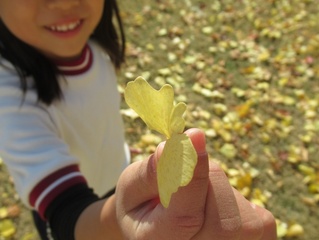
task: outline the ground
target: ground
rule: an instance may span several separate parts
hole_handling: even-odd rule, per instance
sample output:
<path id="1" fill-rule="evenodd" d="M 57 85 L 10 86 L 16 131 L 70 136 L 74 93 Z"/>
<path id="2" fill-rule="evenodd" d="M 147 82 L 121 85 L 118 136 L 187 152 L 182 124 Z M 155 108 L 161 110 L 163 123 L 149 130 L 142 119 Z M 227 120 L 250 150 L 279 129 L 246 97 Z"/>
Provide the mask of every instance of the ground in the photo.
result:
<path id="1" fill-rule="evenodd" d="M 119 90 L 123 91 L 127 82 L 141 75 L 158 89 L 166 83 L 173 85 L 177 102 L 184 101 L 188 107 L 185 116 L 187 128 L 196 127 L 205 131 L 211 161 L 216 161 L 220 163 L 229 177 L 231 184 L 252 201 L 263 206 L 272 211 L 278 222 L 278 239 L 311 240 L 318 239 L 319 213 L 319 94 L 319 34 L 318 30 L 319 6 L 315 0 L 245 0 L 237 1 L 225 0 L 191 1 L 163 0 L 151 1 L 143 0 L 137 1 L 121 0 L 120 3 L 122 16 L 127 36 L 127 63 L 119 73 Z M 4 163 L 0 164 L 0 239 L 16 239 L 31 240 L 38 239 L 32 225 L 29 213 L 21 204 L 14 190 L 12 181 L 8 175 Z M 135 151 L 134 160 L 139 160 L 153 151 L 160 138 L 155 132 L 150 132 L 141 120 L 133 115 L 123 100 L 122 112 L 125 123 L 127 140 Z"/>

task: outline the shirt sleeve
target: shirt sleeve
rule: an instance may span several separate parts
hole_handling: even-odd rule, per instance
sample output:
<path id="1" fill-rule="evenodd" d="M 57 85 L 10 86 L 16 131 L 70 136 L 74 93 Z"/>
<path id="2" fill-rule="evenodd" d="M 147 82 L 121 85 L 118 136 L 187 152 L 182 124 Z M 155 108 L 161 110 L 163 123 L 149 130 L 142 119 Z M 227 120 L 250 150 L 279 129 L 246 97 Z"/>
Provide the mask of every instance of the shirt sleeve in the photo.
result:
<path id="1" fill-rule="evenodd" d="M 14 181 L 16 189 L 24 204 L 36 210 L 43 216 L 47 207 L 55 198 L 69 187 L 82 183 L 86 184 L 86 181 L 79 170 L 77 159 L 70 155 L 68 147 L 59 137 L 55 125 L 45 107 L 37 102 L 36 94 L 31 90 L 27 92 L 24 98 L 19 87 L 19 83 L 18 76 L 6 74 L 0 71 L 0 155 L 3 159 Z"/>
<path id="2" fill-rule="evenodd" d="M 93 203 L 99 200 L 98 196 L 95 195 L 92 189 L 83 184 L 79 184 L 69 188 L 67 191 L 65 191 L 52 201 L 46 210 L 45 215 L 50 227 L 51 233 L 53 238 L 59 240 L 74 240 L 75 226 L 77 221 L 83 210 Z"/>

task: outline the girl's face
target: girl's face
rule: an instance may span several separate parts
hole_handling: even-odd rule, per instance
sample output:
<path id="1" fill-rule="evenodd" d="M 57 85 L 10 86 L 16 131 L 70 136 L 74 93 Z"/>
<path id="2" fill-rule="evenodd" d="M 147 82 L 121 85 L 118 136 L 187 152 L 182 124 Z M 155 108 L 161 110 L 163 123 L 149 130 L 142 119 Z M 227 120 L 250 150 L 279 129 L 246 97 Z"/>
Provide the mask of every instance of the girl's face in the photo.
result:
<path id="1" fill-rule="evenodd" d="M 103 12 L 104 0 L 0 0 L 0 17 L 9 30 L 19 39 L 32 46 L 50 58 L 55 59 L 71 59 L 77 57 L 81 52 L 89 37 L 99 22 Z"/>

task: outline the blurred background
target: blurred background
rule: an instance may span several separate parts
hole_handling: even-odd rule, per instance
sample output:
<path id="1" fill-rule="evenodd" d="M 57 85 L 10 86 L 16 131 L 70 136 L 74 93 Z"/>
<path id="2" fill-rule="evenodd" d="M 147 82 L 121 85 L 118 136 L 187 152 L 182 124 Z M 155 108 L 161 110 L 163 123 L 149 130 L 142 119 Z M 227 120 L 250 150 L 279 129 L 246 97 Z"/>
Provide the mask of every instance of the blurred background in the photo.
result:
<path id="1" fill-rule="evenodd" d="M 235 187 L 248 199 L 272 211 L 277 220 L 278 232 L 278 239 L 311 240 L 318 240 L 319 232 L 319 93 L 319 5 L 317 0 L 177 0 L 135 1 L 119 0 L 127 38 L 127 63 L 119 73 L 119 91 L 123 92 L 127 82 L 133 80 L 138 76 L 142 76 L 158 89 L 167 82 L 173 86 L 177 102 L 184 101 L 188 107 L 185 116 L 187 128 L 196 127 L 205 130 L 210 159 L 220 163 L 227 174 L 231 184 Z M 29 213 L 20 203 L 4 164 L 0 161 L 0 240 L 14 239 L 37 240 L 37 235 L 33 228 Z M 134 161 L 141 160 L 153 152 L 159 142 L 163 140 L 160 135 L 148 130 L 145 125 L 127 106 L 123 100 L 121 113 L 125 122 L 127 140 L 132 149 Z"/>

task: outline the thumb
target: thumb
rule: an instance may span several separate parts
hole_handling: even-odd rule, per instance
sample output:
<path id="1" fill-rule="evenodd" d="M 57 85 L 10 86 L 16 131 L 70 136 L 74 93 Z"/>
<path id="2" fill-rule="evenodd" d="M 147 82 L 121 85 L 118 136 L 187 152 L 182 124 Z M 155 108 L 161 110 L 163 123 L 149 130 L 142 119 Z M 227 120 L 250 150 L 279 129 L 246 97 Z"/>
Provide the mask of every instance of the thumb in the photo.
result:
<path id="1" fill-rule="evenodd" d="M 155 153 L 145 160 L 132 163 L 124 170 L 119 179 L 116 190 L 117 199 L 120 204 L 125 211 L 129 211 L 146 202 L 151 201 L 155 204 L 159 203 L 157 186 L 156 165 L 164 146 L 164 141 L 158 147 Z M 198 156 L 198 162 L 194 172 L 193 180 L 185 187 L 180 188 L 177 193 L 173 194 L 169 208 L 177 214 L 179 208 L 181 215 L 185 210 L 187 211 L 195 206 L 195 202 L 202 202 L 204 206 L 206 196 L 208 180 L 208 159 L 205 147 L 206 143 L 205 140 L 205 136 L 203 132 L 197 129 L 190 129 L 185 132 L 190 138 L 194 146 Z"/>
<path id="2" fill-rule="evenodd" d="M 128 212 L 147 202 L 152 204 L 154 202 L 155 205 L 159 203 L 158 191 L 157 187 L 156 168 L 156 158 L 154 153 L 147 159 L 142 161 L 138 161 L 131 164 L 124 170 L 119 179 L 116 188 L 117 208 L 121 210 L 123 215 Z M 158 148 L 163 148 L 163 144 L 160 144 Z"/>
<path id="3" fill-rule="evenodd" d="M 156 164 L 163 149 L 164 143 L 159 145 L 156 152 L 152 155 L 147 160 L 136 162 L 127 167 L 125 171 L 121 174 L 116 191 L 116 196 L 117 218 L 123 221 L 124 230 L 130 226 L 139 226 L 135 230 L 137 236 L 140 228 L 144 230 L 140 233 L 144 235 L 148 232 L 155 239 L 168 239 L 167 236 L 171 239 L 189 239 L 197 233 L 203 224 L 204 218 L 206 199 L 208 188 L 209 179 L 208 174 L 209 170 L 208 158 L 205 146 L 205 136 L 203 132 L 197 129 L 191 129 L 185 132 L 190 138 L 194 146 L 198 156 L 198 160 L 192 180 L 187 186 L 179 188 L 177 192 L 173 194 L 168 209 L 164 208 L 159 202 L 156 171 Z"/>
<path id="4" fill-rule="evenodd" d="M 204 220 L 204 215 L 208 185 L 209 180 L 208 175 L 209 170 L 208 155 L 206 151 L 205 133 L 198 129 L 190 129 L 185 132 L 190 138 L 193 144 L 198 156 L 198 161 L 194 173 L 193 177 L 191 181 L 187 186 L 179 188 L 177 192 L 172 195 L 171 201 L 167 210 L 167 214 L 174 218 L 185 219 L 185 225 L 197 225 L 188 220 L 193 219 L 197 221 L 202 217 Z M 182 221 L 180 221 L 179 226 L 183 225 Z"/>

